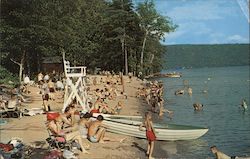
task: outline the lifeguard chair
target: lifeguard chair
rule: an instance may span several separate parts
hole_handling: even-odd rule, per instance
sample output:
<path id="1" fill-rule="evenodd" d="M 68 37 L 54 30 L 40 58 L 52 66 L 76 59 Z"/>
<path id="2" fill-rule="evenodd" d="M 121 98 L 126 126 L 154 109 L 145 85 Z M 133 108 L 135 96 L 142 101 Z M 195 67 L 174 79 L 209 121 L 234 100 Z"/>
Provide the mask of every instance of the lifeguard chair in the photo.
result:
<path id="1" fill-rule="evenodd" d="M 63 53 L 64 70 L 66 79 L 65 93 L 64 96 L 64 105 L 62 111 L 64 112 L 67 106 L 75 99 L 76 99 L 77 103 L 81 105 L 83 110 L 84 111 L 88 111 L 89 109 L 87 101 L 86 80 L 86 67 L 84 66 L 80 66 L 74 67 L 70 66 L 70 62 L 65 60 L 65 53 Z"/>

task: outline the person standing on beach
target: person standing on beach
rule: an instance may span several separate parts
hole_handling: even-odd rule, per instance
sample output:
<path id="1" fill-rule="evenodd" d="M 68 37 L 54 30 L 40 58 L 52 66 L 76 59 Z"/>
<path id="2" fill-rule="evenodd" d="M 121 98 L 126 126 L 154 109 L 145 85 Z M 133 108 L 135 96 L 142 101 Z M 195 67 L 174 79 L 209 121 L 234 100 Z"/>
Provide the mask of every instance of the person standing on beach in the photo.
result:
<path id="1" fill-rule="evenodd" d="M 140 125 L 139 129 L 140 131 L 144 130 L 142 128 L 144 125 L 146 129 L 146 136 L 148 141 L 147 154 L 149 158 L 150 159 L 155 159 L 152 156 L 153 151 L 154 147 L 154 141 L 156 140 L 155 131 L 153 127 L 152 116 L 150 112 L 146 112 L 145 115 L 145 121 Z"/>
<path id="2" fill-rule="evenodd" d="M 43 83 L 43 79 L 44 77 L 41 71 L 37 76 L 37 79 L 39 87 L 40 88 Z"/>
<path id="3" fill-rule="evenodd" d="M 49 90 L 48 85 L 46 80 L 42 85 L 41 90 L 42 97 L 43 101 L 43 105 L 44 109 L 46 112 L 49 111 L 50 111 L 50 107 L 48 103 L 49 99 Z"/>

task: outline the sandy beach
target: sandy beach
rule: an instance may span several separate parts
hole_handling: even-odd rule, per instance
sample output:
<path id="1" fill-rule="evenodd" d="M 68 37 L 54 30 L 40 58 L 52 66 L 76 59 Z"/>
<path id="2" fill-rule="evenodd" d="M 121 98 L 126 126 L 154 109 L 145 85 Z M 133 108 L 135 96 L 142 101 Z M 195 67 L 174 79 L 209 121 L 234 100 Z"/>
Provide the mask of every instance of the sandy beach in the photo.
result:
<path id="1" fill-rule="evenodd" d="M 48 145 L 46 142 L 46 138 L 48 137 L 48 133 L 45 125 L 46 119 L 45 113 L 40 115 L 30 116 L 23 116 L 20 118 L 5 118 L 8 122 L 7 124 L 0 126 L 0 138 L 2 143 L 7 143 L 11 138 L 16 137 L 21 138 L 26 146 L 27 145 L 32 146 L 32 151 L 31 158 L 39 159 L 44 157 L 48 152 Z M 142 139 L 110 133 L 106 133 L 107 137 L 117 139 L 126 138 L 122 143 L 118 142 L 94 143 L 90 143 L 89 154 L 78 156 L 80 159 L 89 158 L 146 158 L 145 154 L 147 147 L 147 141 Z M 123 101 L 125 106 L 121 112 L 122 115 L 143 115 L 146 109 L 150 109 L 146 102 L 136 97 L 136 91 L 138 87 L 141 87 L 141 81 L 133 77 L 132 82 L 128 83 L 128 77 L 125 77 L 125 91 L 129 97 L 126 99 L 123 97 L 118 97 L 114 100 L 110 100 L 108 103 L 109 106 L 114 106 L 119 100 Z M 24 108 L 42 108 L 42 99 L 38 87 L 30 86 L 29 89 L 32 92 L 27 96 L 31 97 L 32 101 L 31 103 L 23 103 L 22 106 Z M 60 112 L 63 106 L 63 101 L 62 92 L 56 92 L 55 100 L 50 100 L 49 103 L 52 110 Z M 157 156 L 161 158 L 166 157 L 167 154 L 162 153 L 159 146 L 161 144 L 156 142 Z M 93 85 L 89 87 L 92 91 L 98 87 L 101 87 L 101 85 L 93 86 Z M 121 89 L 121 85 L 119 85 L 117 89 Z"/>

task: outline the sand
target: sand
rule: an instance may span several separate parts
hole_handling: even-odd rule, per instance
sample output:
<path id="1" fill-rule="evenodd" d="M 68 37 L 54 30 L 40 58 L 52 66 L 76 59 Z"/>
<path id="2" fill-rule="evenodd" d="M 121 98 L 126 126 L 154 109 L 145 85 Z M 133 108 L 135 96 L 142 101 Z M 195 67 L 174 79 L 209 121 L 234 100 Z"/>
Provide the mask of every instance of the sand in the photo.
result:
<path id="1" fill-rule="evenodd" d="M 33 147 L 32 150 L 31 158 L 39 159 L 44 157 L 44 155 L 48 153 L 48 145 L 46 142 L 46 138 L 48 137 L 48 133 L 45 126 L 46 117 L 45 113 L 41 115 L 29 116 L 24 116 L 20 118 L 16 119 L 15 118 L 5 119 L 9 122 L 5 125 L 0 126 L 0 141 L 4 143 L 8 142 L 12 137 L 17 137 L 22 139 L 25 144 Z M 96 143 L 90 143 L 90 148 L 88 151 L 91 153 L 78 156 L 80 159 L 91 158 L 95 159 L 102 158 L 140 158 L 146 158 L 145 154 L 147 147 L 147 141 L 143 139 L 139 139 L 132 137 L 120 135 L 119 134 L 107 133 L 106 135 L 110 138 L 120 139 L 126 137 L 126 139 L 122 143 L 118 142 Z M 113 107 L 120 99 L 124 102 L 125 106 L 121 112 L 122 115 L 143 115 L 145 110 L 149 109 L 149 106 L 142 100 L 136 98 L 136 91 L 138 87 L 141 87 L 141 81 L 133 77 L 131 83 L 128 83 L 128 79 L 129 78 L 125 77 L 125 91 L 129 98 L 118 97 L 115 101 L 110 101 L 108 104 Z M 32 92 L 28 95 L 32 98 L 32 103 L 23 103 L 23 108 L 42 108 L 42 101 L 41 96 L 37 87 L 31 86 L 28 89 Z M 63 102 L 62 93 L 57 92 L 55 96 L 56 97 L 55 101 L 50 101 L 50 104 L 53 111 L 61 111 L 63 106 Z M 155 144 L 159 155 L 158 156 L 162 158 L 168 155 L 162 152 L 159 146 L 160 142 Z M 101 86 L 91 86 L 91 90 Z M 121 89 L 121 86 L 118 87 Z"/>

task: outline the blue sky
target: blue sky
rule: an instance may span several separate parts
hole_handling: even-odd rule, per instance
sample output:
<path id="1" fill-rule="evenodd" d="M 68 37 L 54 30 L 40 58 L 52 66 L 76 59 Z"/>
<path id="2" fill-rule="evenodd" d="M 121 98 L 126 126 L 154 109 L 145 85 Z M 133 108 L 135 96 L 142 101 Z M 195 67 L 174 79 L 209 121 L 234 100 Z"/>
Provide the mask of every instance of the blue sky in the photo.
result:
<path id="1" fill-rule="evenodd" d="M 179 26 L 175 32 L 165 35 L 166 41 L 161 43 L 171 45 L 174 44 L 216 44 L 239 43 L 249 43 L 249 14 L 245 15 L 243 9 L 247 14 L 247 5 L 249 2 L 249 0 L 155 0 L 155 5 L 157 10 L 161 15 L 170 17 L 174 23 Z M 136 3 L 144 1 L 142 0 L 134 0 Z M 239 6 L 242 5 L 242 8 Z"/>

